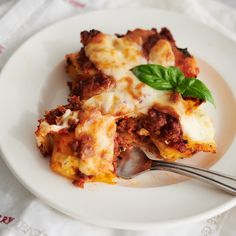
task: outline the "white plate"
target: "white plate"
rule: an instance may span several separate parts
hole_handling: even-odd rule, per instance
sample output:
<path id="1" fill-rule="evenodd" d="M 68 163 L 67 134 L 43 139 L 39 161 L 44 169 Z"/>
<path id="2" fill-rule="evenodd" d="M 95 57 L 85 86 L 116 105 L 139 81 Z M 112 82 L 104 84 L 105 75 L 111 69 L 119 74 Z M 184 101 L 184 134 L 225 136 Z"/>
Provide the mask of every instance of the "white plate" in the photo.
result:
<path id="1" fill-rule="evenodd" d="M 168 185 L 167 183 L 180 181 L 176 176 L 154 172 L 142 176 L 131 182 L 121 182 L 117 185 L 96 184 L 87 184 L 84 189 L 74 187 L 71 182 L 49 170 L 48 163 L 39 153 L 35 145 L 34 131 L 37 125 L 37 119 L 43 114 L 44 110 L 52 108 L 59 104 L 65 103 L 68 92 L 66 85 L 66 78 L 62 61 L 65 54 L 79 49 L 80 34 L 81 30 L 96 29 L 109 33 L 124 33 L 128 29 L 139 27 L 146 28 L 167 26 L 173 33 L 179 47 L 188 47 L 193 54 L 198 58 L 201 69 L 200 78 L 206 82 L 215 95 L 217 107 L 207 106 L 208 111 L 213 117 L 216 128 L 216 138 L 218 146 L 218 155 L 206 154 L 200 154 L 189 161 L 201 166 L 207 166 L 218 160 L 211 168 L 236 176 L 236 157 L 235 127 L 236 107 L 234 97 L 236 84 L 235 75 L 236 45 L 222 35 L 205 26 L 180 15 L 157 10 L 147 10 L 134 9 L 132 10 L 111 10 L 86 13 L 63 21 L 51 26 L 32 37 L 17 50 L 8 62 L 2 72 L 0 82 L 0 108 L 1 114 L 0 131 L 0 142 L 4 160 L 15 175 L 27 189 L 51 206 L 63 212 L 80 220 L 105 226 L 128 229 L 150 229 L 164 225 L 171 225 L 190 222 L 203 219 L 222 212 L 236 205 L 236 198 L 216 190 L 195 180 L 190 180 Z"/>

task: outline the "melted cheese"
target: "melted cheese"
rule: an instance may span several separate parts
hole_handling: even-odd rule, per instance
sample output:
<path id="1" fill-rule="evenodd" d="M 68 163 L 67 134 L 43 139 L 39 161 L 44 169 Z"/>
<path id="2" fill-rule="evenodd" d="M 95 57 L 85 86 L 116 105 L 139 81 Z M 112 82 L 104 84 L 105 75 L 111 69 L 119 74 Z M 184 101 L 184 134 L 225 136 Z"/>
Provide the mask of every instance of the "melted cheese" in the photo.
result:
<path id="1" fill-rule="evenodd" d="M 89 152 L 83 155 L 83 157 L 79 161 L 79 168 L 81 172 L 87 175 L 93 175 L 95 176 L 112 173 L 114 172 L 113 162 L 114 152 L 114 140 L 116 132 L 116 125 L 114 116 L 107 115 L 103 115 L 97 110 L 92 111 L 88 109 L 83 115 L 85 120 L 77 125 L 75 132 L 75 136 L 77 140 L 79 140 L 86 136 L 91 138 L 90 143 L 91 141 L 91 146 Z"/>
<path id="2" fill-rule="evenodd" d="M 72 111 L 69 109 L 67 109 L 63 115 L 56 120 L 56 124 L 51 125 L 45 120 L 42 121 L 39 126 L 36 138 L 37 144 L 39 146 L 45 142 L 45 140 L 46 136 L 50 133 L 55 133 L 60 131 L 61 130 L 69 127 L 68 121 L 71 120 L 73 120 L 76 124 L 79 120 L 78 115 L 78 111 Z"/>
<path id="3" fill-rule="evenodd" d="M 166 67 L 175 65 L 175 58 L 171 45 L 167 40 L 162 39 L 158 41 L 157 42 L 152 48 L 151 48 L 149 56 L 149 63 L 154 64 L 158 64 L 162 65 Z"/>
<path id="4" fill-rule="evenodd" d="M 170 92 L 164 91 L 156 90 L 147 85 L 142 83 L 131 73 L 130 69 L 137 65 L 151 63 L 157 63 L 166 66 L 174 65 L 175 58 L 170 45 L 166 40 L 160 40 L 152 49 L 150 53 L 150 62 L 142 55 L 142 49 L 140 45 L 126 38 L 117 38 L 113 36 L 102 34 L 99 35 L 99 40 L 93 39 L 85 48 L 86 55 L 103 73 L 114 78 L 116 82 L 116 86 L 110 90 L 95 96 L 85 101 L 83 105 L 85 109 L 94 108 L 98 108 L 104 114 L 119 116 L 130 114 L 134 116 L 142 113 L 146 113 L 149 108 L 156 104 L 160 106 L 166 106 L 170 107 L 178 114 L 183 131 L 183 135 L 190 141 L 196 143 L 209 143 L 214 145 L 214 131 L 212 123 L 209 117 L 205 114 L 199 108 L 190 113 L 187 108 L 186 103 L 181 97 L 175 102 L 170 102 Z"/>
<path id="5" fill-rule="evenodd" d="M 86 54 L 89 58 L 96 66 L 100 70 L 105 74 L 113 77 L 118 80 L 127 75 L 127 71 L 129 71 L 133 67 L 140 64 L 147 64 L 146 59 L 142 55 L 142 50 L 141 46 L 133 42 L 126 38 L 116 38 L 118 37 L 102 34 L 98 34 L 99 40 L 95 39 L 85 47 Z"/>

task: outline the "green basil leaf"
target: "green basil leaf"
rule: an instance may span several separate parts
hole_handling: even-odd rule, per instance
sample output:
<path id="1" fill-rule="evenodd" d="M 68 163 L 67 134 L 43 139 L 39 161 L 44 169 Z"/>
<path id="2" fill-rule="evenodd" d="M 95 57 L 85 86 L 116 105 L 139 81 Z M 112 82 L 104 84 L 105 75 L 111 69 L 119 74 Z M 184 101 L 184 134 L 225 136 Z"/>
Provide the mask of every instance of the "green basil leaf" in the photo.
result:
<path id="1" fill-rule="evenodd" d="M 173 88 L 177 88 L 179 85 L 180 84 L 184 81 L 185 78 L 182 72 L 176 67 L 170 66 L 172 67 L 168 67 L 168 69 L 169 70 L 166 70 L 167 68 L 164 67 L 165 70 L 167 71 L 168 71 L 169 74 L 169 78 L 171 85 L 172 83 Z"/>
<path id="2" fill-rule="evenodd" d="M 146 65 L 141 65 L 136 67 L 132 69 L 131 70 L 139 80 L 148 85 L 158 90 L 172 90 L 173 88 L 168 77 L 168 75 L 167 71 L 163 69 L 164 67 L 158 65 L 158 67 L 156 67 L 156 65 L 149 64 L 148 66 Z"/>
<path id="3" fill-rule="evenodd" d="M 210 91 L 203 82 L 197 79 L 193 78 L 185 78 L 184 74 L 180 71 L 177 67 L 171 66 L 167 68 L 160 65 L 152 64 L 146 64 L 144 65 L 140 65 L 133 68 L 131 70 L 138 79 L 144 83 L 157 90 L 170 90 L 178 92 L 184 96 L 197 97 L 195 98 L 203 99 L 210 102 L 215 105 L 213 97 Z"/>
<path id="4" fill-rule="evenodd" d="M 214 105 L 215 105 L 214 99 L 210 91 L 202 81 L 194 78 L 186 78 L 186 81 L 189 80 L 188 87 L 187 87 L 182 95 L 185 96 L 189 96 L 198 98 L 203 99 L 207 101 L 208 101 Z"/>

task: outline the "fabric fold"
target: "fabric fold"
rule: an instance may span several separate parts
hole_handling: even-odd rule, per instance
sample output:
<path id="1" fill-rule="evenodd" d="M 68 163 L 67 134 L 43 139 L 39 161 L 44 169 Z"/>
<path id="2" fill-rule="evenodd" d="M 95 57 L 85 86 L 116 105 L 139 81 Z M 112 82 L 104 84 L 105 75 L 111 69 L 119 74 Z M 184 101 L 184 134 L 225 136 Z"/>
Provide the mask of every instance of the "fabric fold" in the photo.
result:
<path id="1" fill-rule="evenodd" d="M 0 70 L 18 46 L 33 34 L 48 25 L 73 15 L 92 10 L 110 8 L 126 8 L 139 7 L 163 9 L 186 15 L 207 25 L 225 34 L 236 41 L 236 10 L 228 7 L 221 3 L 211 0 L 135 0 L 137 1 L 129 0 L 55 0 L 20 0 L 18 1 L 12 0 L 7 3 L 5 1 L 0 4 Z M 0 236 L 7 236 L 17 235 L 52 236 L 79 236 L 116 236 L 120 235 L 127 236 L 163 236 L 167 235 L 178 236 L 210 236 L 219 235 L 222 230 L 228 233 L 223 235 L 232 235 L 236 233 L 236 229 L 232 219 L 234 219 L 236 214 L 236 208 L 228 213 L 225 213 L 208 220 L 189 225 L 167 228 L 161 228 L 155 231 L 138 231 L 118 230 L 96 226 L 81 222 L 71 218 L 57 211 L 52 209 L 35 197 L 18 182 L 5 165 L 2 159 L 0 160 Z M 228 214 L 230 217 L 228 221 Z"/>

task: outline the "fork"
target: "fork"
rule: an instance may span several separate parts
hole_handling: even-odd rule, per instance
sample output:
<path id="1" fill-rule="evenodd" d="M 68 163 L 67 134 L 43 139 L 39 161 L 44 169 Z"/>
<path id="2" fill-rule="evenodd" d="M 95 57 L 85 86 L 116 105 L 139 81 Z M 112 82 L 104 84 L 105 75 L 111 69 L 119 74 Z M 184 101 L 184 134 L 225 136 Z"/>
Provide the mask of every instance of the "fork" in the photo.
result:
<path id="1" fill-rule="evenodd" d="M 179 163 L 159 160 L 153 160 L 149 159 L 145 152 L 141 149 L 135 146 L 134 148 L 127 150 L 124 154 L 122 158 L 118 160 L 118 165 L 116 173 L 120 177 L 126 179 L 130 179 L 138 175 L 148 171 L 157 170 L 169 171 L 190 177 L 193 177 L 197 179 L 212 185 L 224 191 L 236 196 L 236 177 L 231 176 L 226 174 L 210 170 L 196 167 Z"/>

